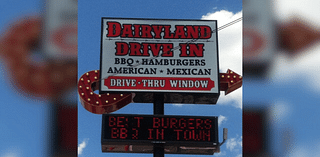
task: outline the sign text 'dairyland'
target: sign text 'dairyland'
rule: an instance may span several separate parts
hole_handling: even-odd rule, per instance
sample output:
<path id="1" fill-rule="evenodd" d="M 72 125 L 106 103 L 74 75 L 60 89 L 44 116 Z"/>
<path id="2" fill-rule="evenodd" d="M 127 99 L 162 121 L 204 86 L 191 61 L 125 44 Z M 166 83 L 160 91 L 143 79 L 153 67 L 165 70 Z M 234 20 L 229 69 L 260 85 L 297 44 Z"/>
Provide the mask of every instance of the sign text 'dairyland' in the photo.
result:
<path id="1" fill-rule="evenodd" d="M 123 90 L 136 91 L 150 91 L 150 90 L 163 92 L 167 91 L 176 92 L 196 92 L 219 93 L 218 86 L 218 66 L 217 43 L 217 34 L 211 32 L 216 29 L 216 21 L 184 20 L 158 20 L 136 19 L 114 19 L 102 18 L 101 70 L 101 77 L 103 81 L 101 84 L 101 91 L 119 91 Z"/>

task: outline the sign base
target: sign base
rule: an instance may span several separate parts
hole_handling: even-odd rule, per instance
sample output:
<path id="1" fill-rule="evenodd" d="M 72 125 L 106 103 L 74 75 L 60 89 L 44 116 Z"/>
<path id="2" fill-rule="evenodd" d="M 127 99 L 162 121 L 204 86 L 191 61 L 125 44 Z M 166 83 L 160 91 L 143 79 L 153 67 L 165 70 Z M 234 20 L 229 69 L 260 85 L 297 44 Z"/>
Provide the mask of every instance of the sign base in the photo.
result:
<path id="1" fill-rule="evenodd" d="M 216 145 L 194 145 L 190 146 L 186 145 L 187 146 L 179 145 L 173 145 L 169 144 L 171 145 L 164 145 L 164 153 L 167 154 L 184 154 L 205 155 L 212 155 L 215 153 L 219 153 L 220 151 L 220 147 Z M 115 153 L 145 153 L 152 154 L 154 150 L 153 144 L 127 144 L 115 142 L 115 143 L 108 142 L 108 144 L 106 144 L 102 143 L 102 152 Z"/>
<path id="2" fill-rule="evenodd" d="M 219 94 L 214 94 L 188 93 L 164 93 L 164 103 L 172 103 L 191 104 L 216 104 L 219 97 Z M 153 93 L 134 93 L 136 94 L 134 98 L 133 97 L 133 102 L 138 103 L 153 103 Z"/>

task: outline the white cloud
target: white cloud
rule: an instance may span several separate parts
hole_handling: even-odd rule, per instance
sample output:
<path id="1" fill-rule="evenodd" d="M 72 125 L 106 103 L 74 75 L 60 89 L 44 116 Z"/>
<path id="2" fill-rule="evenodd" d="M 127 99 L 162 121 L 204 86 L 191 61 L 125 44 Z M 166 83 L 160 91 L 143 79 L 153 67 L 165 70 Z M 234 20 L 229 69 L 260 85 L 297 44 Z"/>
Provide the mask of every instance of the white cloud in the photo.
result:
<path id="1" fill-rule="evenodd" d="M 320 152 L 320 143 L 314 142 L 312 144 L 308 143 L 309 144 L 299 144 L 299 146 L 295 146 L 293 149 L 289 150 L 286 154 L 286 156 L 294 157 L 298 157 L 313 156 L 319 156 Z"/>
<path id="2" fill-rule="evenodd" d="M 287 83 L 293 80 L 298 81 L 298 80 L 302 81 L 302 84 L 306 84 L 309 88 L 317 92 L 320 92 L 320 84 L 315 82 L 318 82 L 318 78 L 320 77 L 319 65 L 320 66 L 318 59 L 320 58 L 320 45 L 314 45 L 314 46 L 301 52 L 302 55 L 298 56 L 297 55 L 295 59 L 286 57 L 288 56 L 283 55 L 279 55 L 275 58 L 274 67 L 275 67 L 272 72 L 272 80 L 278 83 Z"/>
<path id="3" fill-rule="evenodd" d="M 230 105 L 230 104 L 235 107 L 241 109 L 242 109 L 242 87 L 238 89 L 227 95 L 224 95 L 224 92 L 222 92 L 218 100 L 217 105 Z"/>
<path id="4" fill-rule="evenodd" d="M 219 64 L 220 72 L 225 73 L 229 69 L 241 75 L 242 75 L 242 21 L 237 23 L 219 31 L 218 33 L 219 55 Z M 233 13 L 225 10 L 222 10 L 202 16 L 202 20 L 218 20 L 218 27 L 222 26 L 235 20 L 242 17 L 242 11 L 237 13 Z M 242 88 L 241 88 L 234 91 L 226 96 L 223 94 L 219 97 L 218 104 L 231 104 L 236 107 L 242 109 Z"/>
<path id="5" fill-rule="evenodd" d="M 15 148 L 11 148 L 7 149 L 7 150 L 2 153 L 4 154 L 0 154 L 0 157 L 20 157 L 21 155 L 20 156 L 21 153 L 19 149 Z"/>
<path id="6" fill-rule="evenodd" d="M 221 149 L 221 152 L 219 153 L 214 154 L 214 156 L 230 156 L 231 152 L 233 153 L 231 154 L 238 154 L 234 156 L 237 157 L 242 157 L 242 136 L 239 137 L 237 134 L 237 137 L 229 139 L 227 139 L 226 144 L 225 144 L 227 149 Z M 220 118 L 221 114 L 219 117 Z M 229 153 L 228 150 L 230 151 Z"/>
<path id="7" fill-rule="evenodd" d="M 219 58 L 219 63 L 220 69 L 222 72 L 226 72 L 229 68 L 239 74 L 242 74 L 242 22 L 237 23 L 219 31 L 218 30 Z M 209 13 L 206 15 L 202 16 L 203 21 L 204 20 L 217 20 L 218 22 L 218 27 L 222 26 L 231 22 L 241 17 L 242 17 L 242 11 L 235 14 L 231 12 L 225 10 L 221 10 L 213 13 Z"/>
<path id="8" fill-rule="evenodd" d="M 1 157 L 18 157 L 19 155 L 17 153 L 13 152 L 8 152 Z"/>
<path id="9" fill-rule="evenodd" d="M 88 141 L 88 139 L 84 139 L 83 142 L 78 145 L 78 155 L 81 155 L 84 149 L 87 145 Z"/>
<path id="10" fill-rule="evenodd" d="M 218 121 L 219 126 L 220 125 L 224 122 L 227 121 L 227 117 L 220 115 L 219 114 Z"/>
<path id="11" fill-rule="evenodd" d="M 290 20 L 290 17 L 295 16 L 301 17 L 305 20 L 311 21 L 315 24 L 319 26 L 320 24 L 319 18 L 318 16 L 320 13 L 319 7 L 320 5 L 320 1 L 318 0 L 309 0 L 305 1 L 302 3 L 301 1 L 283 0 L 273 0 L 274 4 L 274 8 L 275 14 L 281 21 L 286 21 Z"/>
<path id="12" fill-rule="evenodd" d="M 240 137 L 232 138 L 227 140 L 226 145 L 227 149 L 229 149 L 231 151 L 241 152 L 242 150 L 242 136 Z"/>
<path id="13" fill-rule="evenodd" d="M 181 104 L 183 103 L 179 104 L 171 104 L 175 106 L 181 107 L 186 104 Z"/>
<path id="14" fill-rule="evenodd" d="M 219 153 L 215 153 L 214 156 L 227 156 L 227 155 L 226 151 L 222 151 Z"/>
<path id="15" fill-rule="evenodd" d="M 281 83 L 285 81 L 287 82 L 293 80 L 303 80 L 302 84 L 303 83 L 308 83 L 309 87 L 317 92 L 320 92 L 320 84 L 317 83 L 320 76 L 319 69 L 320 64 L 318 60 L 320 57 L 320 45 L 318 39 L 318 42 L 305 49 L 301 51 L 296 53 L 301 54 L 293 58 L 289 58 L 285 55 L 279 55 L 275 58 L 275 62 L 273 74 L 272 78 L 276 81 Z M 281 0 L 273 0 L 275 16 L 279 22 L 288 22 L 298 18 L 304 22 L 304 24 L 309 25 L 312 29 L 316 29 L 316 31 L 319 31 L 320 25 L 320 21 L 318 17 L 320 13 L 320 9 L 317 8 L 320 6 L 320 0 L 308 0 L 302 3 L 301 1 Z M 278 53 L 282 54 L 282 52 Z"/>
<path id="16" fill-rule="evenodd" d="M 282 101 L 276 101 L 274 105 L 271 108 L 271 112 L 270 116 L 272 116 L 271 119 L 272 117 L 272 122 L 275 123 L 281 123 L 283 121 L 288 120 L 289 117 L 290 119 L 290 113 L 291 115 L 292 111 L 290 104 L 286 103 L 288 102 Z"/>

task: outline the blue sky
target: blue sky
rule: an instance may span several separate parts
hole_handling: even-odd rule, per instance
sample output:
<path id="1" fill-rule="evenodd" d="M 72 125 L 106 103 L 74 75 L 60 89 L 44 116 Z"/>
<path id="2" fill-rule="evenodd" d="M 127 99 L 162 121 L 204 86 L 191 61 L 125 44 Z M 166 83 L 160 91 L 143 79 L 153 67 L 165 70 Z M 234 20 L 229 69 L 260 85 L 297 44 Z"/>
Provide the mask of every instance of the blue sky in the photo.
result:
<path id="1" fill-rule="evenodd" d="M 47 154 L 47 132 L 44 130 L 47 126 L 49 119 L 48 115 L 49 111 L 48 106 L 48 102 L 35 100 L 22 96 L 22 94 L 13 89 L 9 79 L 10 73 L 6 68 L 1 57 L 0 70 L 0 87 L 2 90 L 0 100 L 1 98 L 0 117 L 0 156 L 3 157 L 44 156 Z M 0 11 L 1 16 L 0 19 L 0 34 L 2 34 L 9 24 L 24 16 L 29 15 L 39 14 L 41 10 L 41 5 L 40 0 L 27 0 L 25 1 L 17 0 L 7 1 L 1 2 Z"/>
<path id="2" fill-rule="evenodd" d="M 318 151 L 314 150 L 319 147 L 319 141 L 320 137 L 318 131 L 320 128 L 320 122 L 316 119 L 320 119 L 319 112 L 319 91 L 316 91 L 309 86 L 306 78 L 301 76 L 297 77 L 289 76 L 291 81 L 280 81 L 276 79 L 260 81 L 262 80 L 244 80 L 243 97 L 244 109 L 252 109 L 263 108 L 269 113 L 268 118 L 269 119 L 268 128 L 271 134 L 269 143 L 271 147 L 272 153 L 284 156 L 304 156 L 315 155 Z M 289 131 L 290 135 L 290 143 L 286 145 L 285 137 L 289 137 L 289 135 L 284 134 L 284 131 Z M 289 146 L 287 153 L 284 149 L 285 145 Z"/>
<path id="3" fill-rule="evenodd" d="M 22 96 L 22 94 L 13 89 L 9 79 L 9 73 L 1 59 L 0 69 L 1 73 L 0 77 L 1 99 L 2 100 L 0 114 L 0 157 L 46 156 L 48 155 L 48 128 L 50 128 L 49 112 L 51 104 L 47 101 L 41 101 L 35 100 Z M 96 1 L 91 1 L 87 7 L 92 7 L 80 13 L 79 16 L 89 16 L 96 15 L 99 17 L 80 22 L 90 39 L 90 43 L 81 41 L 80 46 L 82 52 L 85 52 L 86 56 L 79 55 L 79 75 L 87 71 L 99 68 L 100 22 L 100 16 L 119 17 L 126 17 L 131 18 L 136 17 L 182 19 L 199 19 L 204 15 L 223 9 L 229 10 L 235 13 L 241 11 L 241 1 L 188 1 L 135 1 L 135 4 L 128 0 L 115 2 L 101 1 L 102 5 L 93 5 Z M 79 144 L 84 140 L 88 141 L 87 147 L 83 151 L 83 156 L 98 156 L 107 155 L 101 153 L 100 146 L 100 137 L 101 117 L 90 113 L 86 111 L 79 104 Z M 7 29 L 9 24 L 12 23 L 25 16 L 34 15 L 41 15 L 44 3 L 42 0 L 13 0 L 1 2 L 0 17 L 0 29 L 1 35 Z M 241 109 L 231 106 L 198 106 L 188 105 L 182 106 L 166 105 L 166 109 L 165 114 L 189 115 L 209 115 L 219 116 L 236 115 L 233 117 L 241 117 Z M 241 138 L 241 119 L 229 117 L 223 123 L 221 127 L 225 127 L 229 128 L 230 137 Z M 131 113 L 152 114 L 152 104 L 131 104 L 117 113 Z M 96 28 L 86 25 L 93 22 Z M 84 5 L 78 8 L 80 9 L 86 6 Z M 225 144 L 222 149 L 226 150 Z M 126 156 L 129 154 L 124 154 L 121 156 Z M 240 153 L 241 151 L 236 152 L 236 154 Z M 224 97 L 222 92 L 221 97 Z"/>
<path id="4" fill-rule="evenodd" d="M 79 33 L 78 38 L 78 77 L 88 71 L 99 69 L 100 59 L 101 17 L 141 18 L 183 19 L 200 19 L 207 14 L 222 10 L 227 10 L 234 14 L 242 11 L 242 2 L 234 0 L 232 1 L 214 1 L 210 0 L 198 1 L 185 1 L 181 0 L 175 1 L 149 1 L 145 0 L 137 1 L 121 0 L 114 2 L 102 1 L 88 1 L 80 0 L 78 4 L 78 29 Z M 165 104 L 165 114 L 170 115 L 187 115 L 220 116 L 221 122 L 219 128 L 219 141 L 222 141 L 222 128 L 229 128 L 229 138 L 234 140 L 237 146 L 233 147 L 230 143 L 228 149 L 225 143 L 221 148 L 221 153 L 215 155 L 226 156 L 236 156 L 242 153 L 240 144 L 242 141 L 242 123 L 241 118 L 242 114 L 242 110 L 238 101 L 240 99 L 231 98 L 235 101 L 222 101 L 216 105 L 181 105 Z M 87 111 L 79 104 L 78 107 L 78 148 L 83 141 L 86 145 L 79 156 L 116 156 L 120 157 L 125 156 L 152 156 L 152 154 L 147 154 L 101 153 L 101 115 L 93 114 Z M 134 114 L 153 114 L 153 104 L 144 104 L 132 103 L 113 113 Z M 233 65 L 229 67 L 239 73 L 242 73 L 241 60 L 238 65 Z M 186 156 L 184 155 L 165 155 L 168 156 Z M 222 91 L 220 97 L 225 97 Z M 219 39 L 223 45 L 223 38 Z M 223 55 L 223 50 L 219 55 Z M 241 50 L 237 52 L 241 55 Z M 237 25 L 241 26 L 241 22 Z M 224 31 L 228 32 L 228 28 Z M 226 72 L 225 68 L 222 72 Z M 237 32 L 242 33 L 241 30 Z M 238 61 L 241 57 L 239 55 Z M 231 22 L 231 20 L 226 22 Z"/>

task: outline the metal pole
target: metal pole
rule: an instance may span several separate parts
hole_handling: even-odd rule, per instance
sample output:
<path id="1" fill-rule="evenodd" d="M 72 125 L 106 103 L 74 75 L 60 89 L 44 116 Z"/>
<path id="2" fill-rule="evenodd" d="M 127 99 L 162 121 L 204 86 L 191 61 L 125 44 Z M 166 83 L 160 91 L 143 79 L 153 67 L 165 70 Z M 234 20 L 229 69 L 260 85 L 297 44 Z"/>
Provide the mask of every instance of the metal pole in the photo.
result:
<path id="1" fill-rule="evenodd" d="M 154 111 L 154 115 L 164 115 L 164 93 L 154 93 L 153 96 L 154 100 L 153 104 L 154 106 L 153 105 Z M 154 151 L 154 157 L 164 157 L 164 144 L 160 143 L 154 143 L 153 149 Z"/>
<path id="2" fill-rule="evenodd" d="M 154 114 L 157 115 L 164 115 L 164 94 L 162 93 L 154 93 L 154 104 L 153 102 L 154 108 Z"/>

